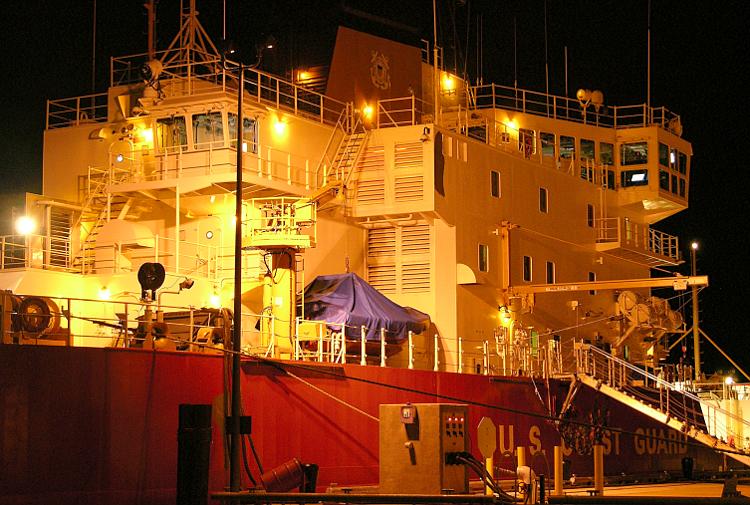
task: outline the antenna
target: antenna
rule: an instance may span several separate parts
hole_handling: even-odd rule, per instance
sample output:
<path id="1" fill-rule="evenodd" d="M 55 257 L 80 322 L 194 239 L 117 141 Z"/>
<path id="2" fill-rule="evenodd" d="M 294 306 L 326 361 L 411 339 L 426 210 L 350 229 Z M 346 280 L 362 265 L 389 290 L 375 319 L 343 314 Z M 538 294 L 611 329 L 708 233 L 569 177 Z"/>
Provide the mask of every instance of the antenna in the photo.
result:
<path id="1" fill-rule="evenodd" d="M 651 108 L 651 94 L 650 90 L 651 86 L 651 1 L 648 0 L 647 7 L 647 100 L 646 118 L 647 124 L 650 124 Z"/>
<path id="2" fill-rule="evenodd" d="M 545 72 L 546 96 L 547 112 L 547 116 L 549 116 L 549 78 L 548 55 L 548 40 L 547 17 L 547 1 L 545 0 L 544 3 L 544 30 L 545 52 Z"/>
<path id="3" fill-rule="evenodd" d="M 438 124 L 439 102 L 439 88 L 438 65 L 437 30 L 437 13 L 436 0 L 433 0 L 433 37 L 434 35 L 433 44 L 433 84 L 434 106 L 434 123 Z"/>
<path id="4" fill-rule="evenodd" d="M 518 88 L 517 79 L 517 19 L 514 15 L 513 22 L 514 46 L 514 88 L 516 89 Z"/>
<path id="5" fill-rule="evenodd" d="M 96 75 L 96 38 L 97 34 L 96 30 L 97 20 L 97 1 L 93 0 L 92 27 L 92 60 L 91 83 L 91 90 L 92 94 L 95 93 L 95 89 L 96 85 L 95 81 Z"/>

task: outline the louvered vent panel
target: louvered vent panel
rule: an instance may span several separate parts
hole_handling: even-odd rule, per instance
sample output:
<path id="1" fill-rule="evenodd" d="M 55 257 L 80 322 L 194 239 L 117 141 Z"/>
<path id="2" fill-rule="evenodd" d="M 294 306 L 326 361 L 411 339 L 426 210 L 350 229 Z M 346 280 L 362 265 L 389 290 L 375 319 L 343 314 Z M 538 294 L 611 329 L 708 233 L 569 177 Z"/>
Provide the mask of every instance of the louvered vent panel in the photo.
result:
<path id="1" fill-rule="evenodd" d="M 379 180 L 359 180 L 357 186 L 357 203 L 360 205 L 383 205 L 385 197 L 384 179 Z"/>
<path id="2" fill-rule="evenodd" d="M 385 256 L 394 256 L 396 252 L 396 232 L 395 228 L 384 228 L 380 229 L 372 229 L 368 230 L 368 256 L 375 258 Z"/>
<path id="3" fill-rule="evenodd" d="M 401 290 L 403 293 L 426 292 L 430 291 L 430 266 L 428 262 L 422 263 L 406 263 L 402 265 L 401 274 Z"/>
<path id="4" fill-rule="evenodd" d="M 375 288 L 384 293 L 395 293 L 397 288 L 396 272 L 396 268 L 394 264 L 388 264 L 384 265 L 368 265 L 368 282 Z"/>
<path id="5" fill-rule="evenodd" d="M 402 228 L 401 243 L 401 250 L 402 254 L 426 254 L 430 252 L 430 229 L 429 225 L 425 224 L 423 225 L 419 225 L 404 227 Z"/>
<path id="6" fill-rule="evenodd" d="M 414 175 L 413 176 L 397 177 L 395 179 L 395 199 L 397 202 L 412 201 L 418 201 L 423 199 L 424 193 L 423 175 Z"/>
<path id="7" fill-rule="evenodd" d="M 369 145 L 360 156 L 357 166 L 359 170 L 364 172 L 384 170 L 385 161 L 384 150 L 384 146 Z"/>
<path id="8" fill-rule="evenodd" d="M 395 146 L 395 158 L 394 163 L 397 170 L 408 168 L 421 169 L 423 160 L 422 155 L 423 146 L 422 142 L 418 141 L 417 142 L 407 143 L 397 143 Z"/>

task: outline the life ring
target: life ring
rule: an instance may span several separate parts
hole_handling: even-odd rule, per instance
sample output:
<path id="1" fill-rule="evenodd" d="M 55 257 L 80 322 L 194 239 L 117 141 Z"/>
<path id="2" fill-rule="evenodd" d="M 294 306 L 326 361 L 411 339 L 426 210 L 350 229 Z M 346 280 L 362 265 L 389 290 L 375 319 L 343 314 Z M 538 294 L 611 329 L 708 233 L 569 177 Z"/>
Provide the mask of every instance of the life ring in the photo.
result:
<path id="1" fill-rule="evenodd" d="M 41 335 L 56 330 L 59 326 L 59 311 L 56 304 L 51 300 L 47 298 L 33 296 L 24 298 L 19 305 L 18 312 L 22 330 L 31 334 Z"/>

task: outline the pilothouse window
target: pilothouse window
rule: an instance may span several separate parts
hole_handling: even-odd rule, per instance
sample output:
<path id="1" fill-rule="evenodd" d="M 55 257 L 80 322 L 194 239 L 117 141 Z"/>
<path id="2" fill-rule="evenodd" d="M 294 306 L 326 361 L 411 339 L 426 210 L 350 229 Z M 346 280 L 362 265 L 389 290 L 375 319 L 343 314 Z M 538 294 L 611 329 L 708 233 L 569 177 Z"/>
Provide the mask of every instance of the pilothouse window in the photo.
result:
<path id="1" fill-rule="evenodd" d="M 183 151 L 187 149 L 187 139 L 186 122 L 184 116 L 174 116 L 167 118 L 156 119 L 157 143 L 160 149 L 172 151 L 176 149 L 173 148 L 179 148 Z"/>
<path id="2" fill-rule="evenodd" d="M 555 158 L 555 135 L 552 133 L 540 132 L 541 145 L 542 151 L 542 156 L 546 157 Z"/>
<path id="3" fill-rule="evenodd" d="M 560 157 L 562 158 L 571 159 L 575 158 L 575 138 L 568 136 L 560 136 Z"/>
<path id="4" fill-rule="evenodd" d="M 256 121 L 252 118 L 243 117 L 243 152 L 257 153 L 257 126 Z M 228 116 L 228 126 L 229 136 L 231 140 L 230 144 L 233 148 L 236 147 L 237 141 L 236 143 L 237 132 L 236 128 L 237 118 L 237 114 L 230 113 Z"/>
<path id="5" fill-rule="evenodd" d="M 624 166 L 631 165 L 646 164 L 648 161 L 648 146 L 647 142 L 638 142 L 634 143 L 623 144 L 621 147 L 621 164 Z"/>
<path id="6" fill-rule="evenodd" d="M 196 149 L 206 149 L 210 147 L 215 148 L 224 146 L 224 141 L 222 117 L 221 112 L 209 112 L 211 113 L 197 114 L 193 115 L 192 123 L 193 131 L 193 139 Z"/>

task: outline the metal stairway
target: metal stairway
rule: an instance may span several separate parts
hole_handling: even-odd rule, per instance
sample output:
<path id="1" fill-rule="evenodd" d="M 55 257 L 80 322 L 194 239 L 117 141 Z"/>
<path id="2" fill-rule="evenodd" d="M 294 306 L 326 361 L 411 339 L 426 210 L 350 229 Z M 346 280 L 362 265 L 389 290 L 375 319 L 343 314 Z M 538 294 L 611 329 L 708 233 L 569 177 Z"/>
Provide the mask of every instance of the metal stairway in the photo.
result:
<path id="1" fill-rule="evenodd" d="M 81 245 L 72 262 L 72 267 L 84 274 L 93 272 L 94 266 L 94 249 L 100 228 L 112 219 L 124 219 L 130 210 L 134 198 L 107 192 L 107 186 L 111 182 L 105 174 L 90 171 L 88 181 L 86 200 L 83 206 L 84 210 L 79 217 L 72 229 L 81 229 Z"/>
<path id="2" fill-rule="evenodd" d="M 576 343 L 575 353 L 577 370 L 576 380 L 637 411 L 713 449 L 725 452 L 726 455 L 750 467 L 750 447 L 744 446 L 739 436 L 736 444 L 710 434 L 703 417 L 702 411 L 724 416 L 734 424 L 743 428 L 746 433 L 750 428 L 750 422 L 716 406 L 685 390 L 677 383 L 668 382 L 608 353 L 594 345 Z"/>

